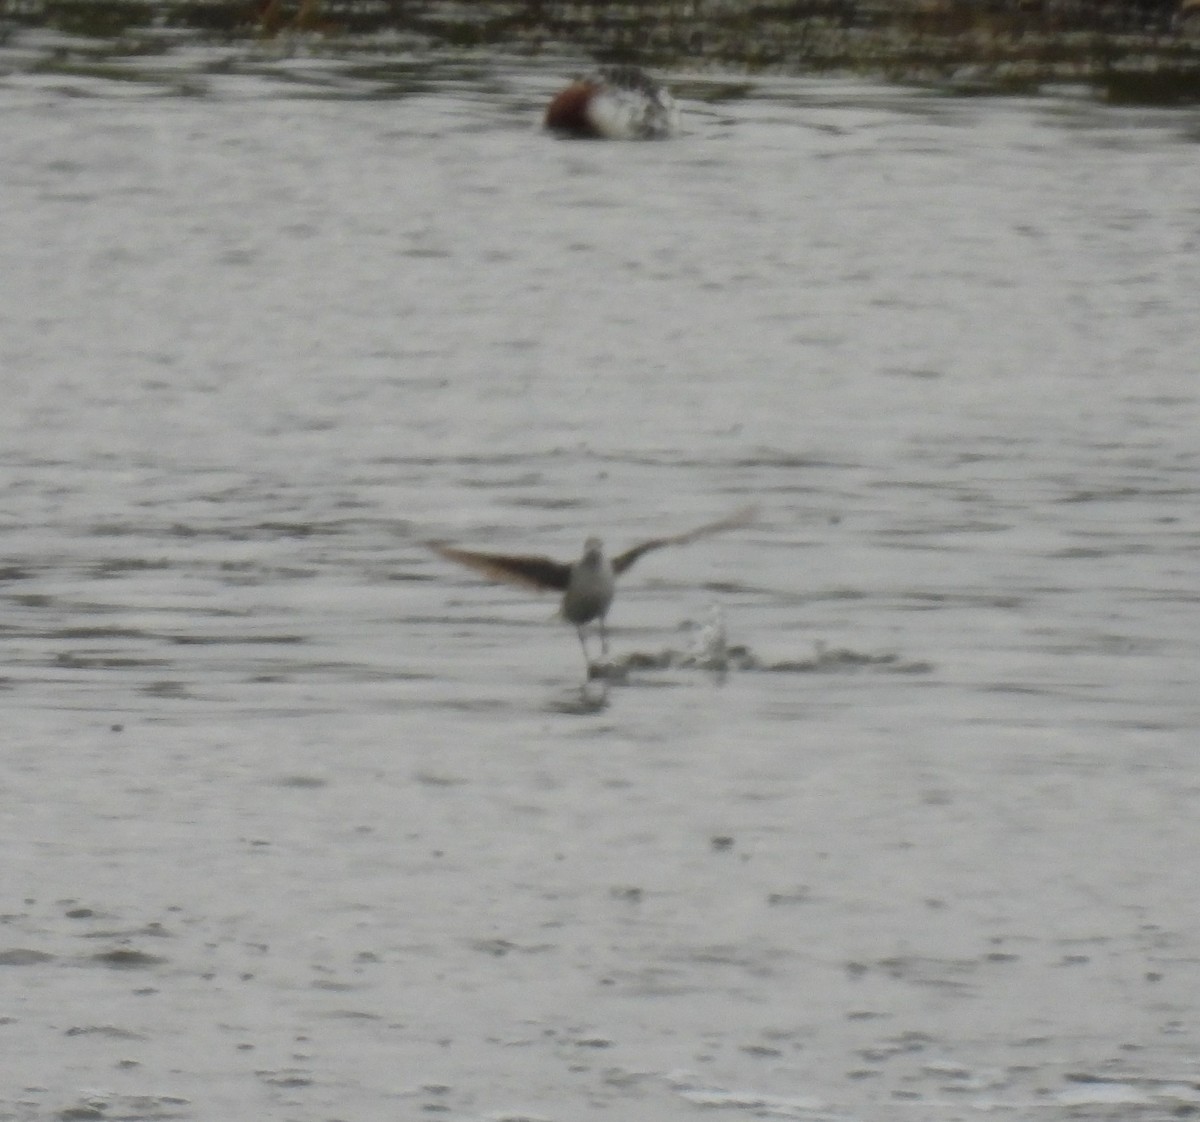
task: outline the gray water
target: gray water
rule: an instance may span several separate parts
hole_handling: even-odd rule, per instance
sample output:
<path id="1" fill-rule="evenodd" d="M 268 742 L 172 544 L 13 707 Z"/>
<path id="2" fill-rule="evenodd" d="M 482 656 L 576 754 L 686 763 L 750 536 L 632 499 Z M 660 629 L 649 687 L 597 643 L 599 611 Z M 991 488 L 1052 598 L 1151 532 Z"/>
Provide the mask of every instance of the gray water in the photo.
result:
<path id="1" fill-rule="evenodd" d="M 1111 110 L 1070 94 L 1037 100 L 958 99 L 850 82 L 675 76 L 687 133 L 663 145 L 560 143 L 537 131 L 539 108 L 579 61 L 328 59 L 264 46 L 239 55 L 194 46 L 109 68 L 31 66 L 25 40 L 8 46 L 0 90 L 1 757 L 0 1118 L 572 1120 L 1080 1118 L 1167 1119 L 1200 1105 L 1197 614 L 1199 231 L 1196 111 Z M 579 646 L 549 600 L 454 569 L 424 542 L 572 557 L 590 532 L 617 548 L 718 518 L 754 503 L 751 526 L 645 558 L 625 577 L 610 619 L 615 680 L 584 685 Z M 737 654 L 723 673 L 688 664 L 714 611 Z"/>

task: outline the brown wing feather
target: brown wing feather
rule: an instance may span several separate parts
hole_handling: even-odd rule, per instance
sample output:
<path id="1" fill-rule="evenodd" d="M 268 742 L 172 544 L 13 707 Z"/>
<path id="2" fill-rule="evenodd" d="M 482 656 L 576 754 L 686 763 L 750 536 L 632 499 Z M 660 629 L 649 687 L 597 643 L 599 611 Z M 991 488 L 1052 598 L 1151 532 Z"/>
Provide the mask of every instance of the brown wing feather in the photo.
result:
<path id="1" fill-rule="evenodd" d="M 473 569 L 493 580 L 516 584 L 542 591 L 565 590 L 569 581 L 571 566 L 545 557 L 535 556 L 494 554 L 464 550 L 436 543 L 430 543 L 430 547 L 443 557 Z"/>
<path id="2" fill-rule="evenodd" d="M 615 573 L 620 574 L 629 569 L 640 557 L 646 553 L 668 545 L 683 545 L 702 537 L 748 524 L 754 517 L 757 510 L 753 507 L 746 507 L 725 518 L 678 535 L 654 539 L 635 546 L 612 558 L 611 565 Z"/>

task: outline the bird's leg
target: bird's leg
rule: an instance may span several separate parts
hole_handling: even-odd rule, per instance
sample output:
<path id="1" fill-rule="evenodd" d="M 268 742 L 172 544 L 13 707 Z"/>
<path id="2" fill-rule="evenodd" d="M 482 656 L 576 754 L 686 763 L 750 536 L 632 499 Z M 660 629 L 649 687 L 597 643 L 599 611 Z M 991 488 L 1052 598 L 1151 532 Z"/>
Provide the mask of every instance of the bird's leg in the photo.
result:
<path id="1" fill-rule="evenodd" d="M 602 614 L 598 619 L 598 624 L 602 647 L 602 656 L 607 658 L 608 650 L 607 634 L 605 624 L 605 618 Z"/>
<path id="2" fill-rule="evenodd" d="M 585 667 L 589 677 L 590 677 L 592 665 L 587 649 L 584 630 L 582 624 L 576 624 L 576 628 L 585 661 Z"/>

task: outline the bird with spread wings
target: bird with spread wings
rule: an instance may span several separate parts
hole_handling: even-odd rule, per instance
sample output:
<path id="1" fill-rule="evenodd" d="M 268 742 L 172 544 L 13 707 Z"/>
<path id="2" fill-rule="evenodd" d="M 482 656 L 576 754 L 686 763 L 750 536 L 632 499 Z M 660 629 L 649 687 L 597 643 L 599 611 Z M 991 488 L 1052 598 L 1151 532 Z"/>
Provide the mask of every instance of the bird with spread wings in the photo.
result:
<path id="1" fill-rule="evenodd" d="M 594 620 L 598 623 L 603 655 L 607 654 L 605 619 L 615 593 L 615 578 L 628 570 L 642 555 L 666 546 L 687 544 L 700 538 L 749 524 L 754 515 L 754 508 L 745 508 L 730 516 L 680 534 L 651 539 L 634 546 L 610 558 L 606 556 L 600 538 L 590 537 L 585 542 L 582 556 L 575 562 L 562 562 L 543 556 L 478 552 L 434 542 L 429 545 L 442 557 L 468 567 L 493 580 L 520 585 L 539 591 L 558 591 L 563 593 L 561 615 L 575 627 L 590 673 L 591 665 L 583 626 Z"/>

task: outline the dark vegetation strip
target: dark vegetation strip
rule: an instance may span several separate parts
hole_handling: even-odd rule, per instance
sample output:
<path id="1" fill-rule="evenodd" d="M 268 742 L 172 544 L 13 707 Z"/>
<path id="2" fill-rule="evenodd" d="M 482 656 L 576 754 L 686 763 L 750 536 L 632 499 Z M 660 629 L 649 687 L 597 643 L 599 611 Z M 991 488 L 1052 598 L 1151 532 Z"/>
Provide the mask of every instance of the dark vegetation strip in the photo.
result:
<path id="1" fill-rule="evenodd" d="M 511 52 L 567 51 L 607 62 L 634 62 L 665 70 L 714 67 L 786 73 L 849 72 L 984 91 L 1033 89 L 1051 81 L 1095 84 L 1110 100 L 1143 103 L 1200 102 L 1200 0 L 689 0 L 526 0 L 522 2 L 446 0 L 0 0 L 0 38 L 20 27 L 42 26 L 96 38 L 130 36 L 145 28 L 186 28 L 221 40 L 298 34 L 328 41 L 329 48 L 385 33 L 413 38 L 433 49 L 449 47 L 493 48 Z"/>

